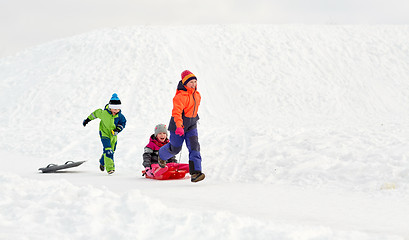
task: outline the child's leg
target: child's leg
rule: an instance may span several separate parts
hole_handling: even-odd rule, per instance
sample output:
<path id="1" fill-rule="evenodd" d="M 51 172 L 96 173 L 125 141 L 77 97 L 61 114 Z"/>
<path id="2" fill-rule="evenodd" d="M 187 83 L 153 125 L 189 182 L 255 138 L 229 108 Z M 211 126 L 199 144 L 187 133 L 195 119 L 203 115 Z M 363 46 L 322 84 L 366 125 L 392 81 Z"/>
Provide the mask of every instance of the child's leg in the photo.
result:
<path id="1" fill-rule="evenodd" d="M 100 163 L 100 165 L 105 166 L 104 160 L 105 158 L 105 151 L 106 153 L 105 149 L 107 149 L 111 147 L 111 144 L 109 138 L 103 137 L 102 136 L 101 132 L 99 132 L 101 143 L 102 141 L 103 149 L 103 153 L 99 161 Z"/>
<path id="2" fill-rule="evenodd" d="M 107 158 L 105 160 L 105 167 L 107 171 L 108 172 L 112 170 L 115 170 L 114 158 L 114 154 L 116 149 L 117 143 L 117 138 L 118 137 L 114 136 L 112 137 L 111 137 L 110 141 L 112 148 L 112 155 L 107 155 Z"/>
<path id="3" fill-rule="evenodd" d="M 101 156 L 100 161 L 99 159 L 100 165 L 104 166 L 105 165 L 104 162 L 104 154 L 105 150 Z M 104 147 L 104 149 L 105 149 L 105 148 Z"/>
<path id="4" fill-rule="evenodd" d="M 170 132 L 170 142 L 159 149 L 159 157 L 163 160 L 167 160 L 179 153 L 181 151 L 184 139 L 184 136 L 180 136 L 175 134 L 175 132 Z"/>
<path id="5" fill-rule="evenodd" d="M 185 133 L 186 143 L 186 145 L 189 150 L 189 170 L 190 174 L 192 174 L 197 173 L 202 171 L 201 164 L 202 159 L 201 158 L 200 149 L 200 145 L 198 141 L 198 133 L 196 128 Z"/>
<path id="6" fill-rule="evenodd" d="M 101 137 L 101 141 L 103 145 L 103 154 L 100 160 L 100 164 L 105 166 L 105 167 L 107 171 L 108 172 L 112 170 L 114 170 L 113 155 L 114 154 L 111 143 L 111 139 L 105 137 Z"/>
<path id="7" fill-rule="evenodd" d="M 100 164 L 104 166 L 105 165 L 105 161 L 104 160 L 106 156 L 107 152 L 107 151 L 112 150 L 111 145 L 110 139 L 105 137 L 102 137 L 101 135 L 101 140 L 103 147 L 103 153 L 100 160 Z"/>

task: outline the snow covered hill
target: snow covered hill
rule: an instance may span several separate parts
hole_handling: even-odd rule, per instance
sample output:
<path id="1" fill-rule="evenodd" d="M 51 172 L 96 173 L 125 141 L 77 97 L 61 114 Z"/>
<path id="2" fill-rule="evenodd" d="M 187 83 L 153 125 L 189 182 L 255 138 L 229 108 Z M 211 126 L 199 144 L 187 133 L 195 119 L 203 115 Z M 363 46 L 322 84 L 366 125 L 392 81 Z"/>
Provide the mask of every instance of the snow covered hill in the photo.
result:
<path id="1" fill-rule="evenodd" d="M 3 167 L 11 171 L 0 173 L 2 193 L 0 200 L 0 238 L 42 239 L 37 230 L 49 230 L 58 238 L 146 239 L 155 236 L 172 239 L 197 237 L 204 239 L 409 239 L 407 227 L 409 208 L 406 203 L 409 197 L 409 131 L 407 120 L 409 113 L 409 26 L 212 25 L 170 27 L 150 26 L 104 29 L 47 43 L 0 60 L 0 100 L 3 104 L 0 119 L 2 136 L 0 140 Z M 157 123 L 168 123 L 172 106 L 172 100 L 180 74 L 186 68 L 198 76 L 198 89 L 202 95 L 199 132 L 206 181 L 192 185 L 189 180 L 161 182 L 147 181 L 140 176 L 143 148 Z M 103 107 L 115 91 L 123 102 L 123 112 L 128 121 L 125 131 L 120 134 L 116 156 L 117 171 L 113 177 L 99 172 L 97 163 L 101 150 L 96 121 L 84 128 L 81 123 L 93 110 Z M 84 165 L 65 174 L 38 174 L 37 169 L 51 163 L 70 161 L 88 160 Z M 187 148 L 177 158 L 187 163 Z M 31 225 L 25 233 L 18 231 L 22 225 Z M 46 221 L 38 220 L 46 214 Z"/>

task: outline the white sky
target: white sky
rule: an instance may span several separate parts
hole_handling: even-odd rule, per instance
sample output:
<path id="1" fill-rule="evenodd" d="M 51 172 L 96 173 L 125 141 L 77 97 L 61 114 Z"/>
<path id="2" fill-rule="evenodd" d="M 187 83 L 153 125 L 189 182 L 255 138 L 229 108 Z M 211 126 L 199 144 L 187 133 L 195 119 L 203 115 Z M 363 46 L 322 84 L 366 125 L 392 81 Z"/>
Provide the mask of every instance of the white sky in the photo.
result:
<path id="1" fill-rule="evenodd" d="M 136 0 L 0 0 L 0 57 L 12 54 L 26 48 L 59 38 L 67 37 L 100 28 L 120 26 L 128 26 L 152 24 L 186 24 L 247 23 L 283 24 L 409 24 L 409 1 L 403 0 L 266 0 Z"/>

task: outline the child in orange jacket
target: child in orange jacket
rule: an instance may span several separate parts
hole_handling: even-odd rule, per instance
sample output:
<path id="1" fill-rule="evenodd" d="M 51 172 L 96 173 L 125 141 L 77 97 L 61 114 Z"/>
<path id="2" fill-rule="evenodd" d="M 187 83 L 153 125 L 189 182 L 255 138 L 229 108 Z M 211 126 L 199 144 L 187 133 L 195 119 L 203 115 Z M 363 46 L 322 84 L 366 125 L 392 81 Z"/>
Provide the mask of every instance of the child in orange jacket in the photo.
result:
<path id="1" fill-rule="evenodd" d="M 166 159 L 169 159 L 177 154 L 181 151 L 183 142 L 186 142 L 186 145 L 189 151 L 189 171 L 191 175 L 191 182 L 197 182 L 203 180 L 205 175 L 202 171 L 201 163 L 202 161 L 200 153 L 200 146 L 198 141 L 197 122 L 199 120 L 198 111 L 201 99 L 201 95 L 197 90 L 197 79 L 195 75 L 189 71 L 186 70 L 181 73 L 182 80 L 179 81 L 176 93 L 173 99 L 173 108 L 168 130 L 170 131 L 170 142 L 164 146 L 159 151 L 159 166 L 163 168 L 166 166 Z"/>

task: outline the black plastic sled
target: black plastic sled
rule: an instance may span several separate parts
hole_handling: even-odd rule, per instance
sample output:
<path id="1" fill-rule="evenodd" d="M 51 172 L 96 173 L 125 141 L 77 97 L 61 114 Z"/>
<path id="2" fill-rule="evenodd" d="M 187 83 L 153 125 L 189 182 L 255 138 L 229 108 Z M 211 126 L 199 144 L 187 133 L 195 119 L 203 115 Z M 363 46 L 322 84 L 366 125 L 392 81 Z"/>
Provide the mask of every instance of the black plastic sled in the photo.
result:
<path id="1" fill-rule="evenodd" d="M 58 171 L 59 170 L 75 167 L 79 166 L 80 165 L 86 161 L 80 161 L 76 162 L 70 161 L 65 162 L 67 163 L 60 165 L 54 164 L 50 164 L 46 167 L 45 168 L 41 168 L 37 169 L 40 170 L 44 173 L 53 173 Z"/>

